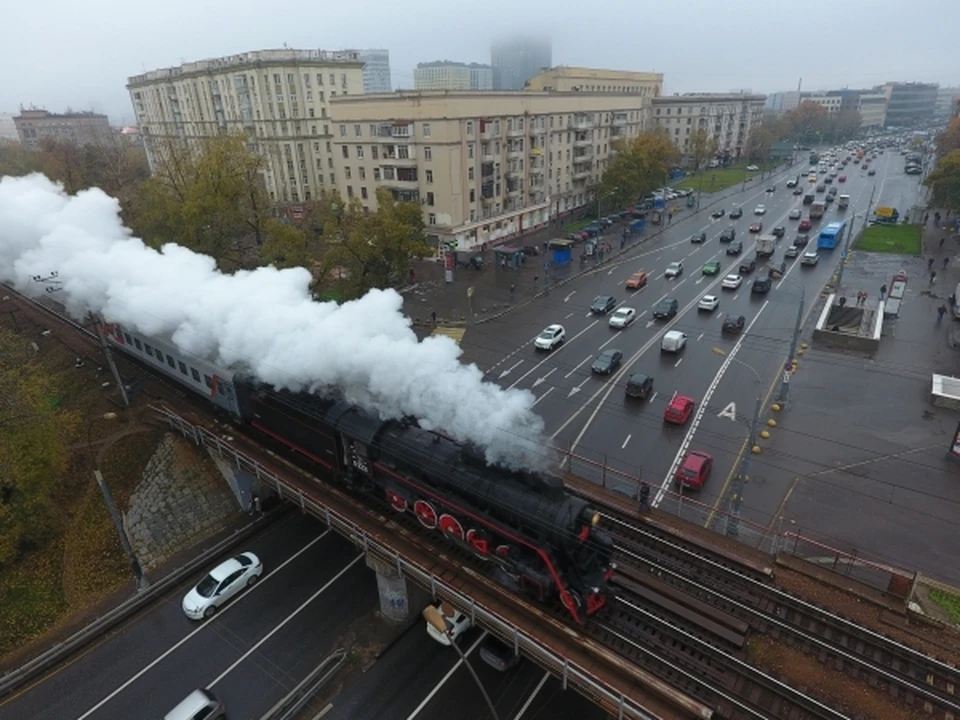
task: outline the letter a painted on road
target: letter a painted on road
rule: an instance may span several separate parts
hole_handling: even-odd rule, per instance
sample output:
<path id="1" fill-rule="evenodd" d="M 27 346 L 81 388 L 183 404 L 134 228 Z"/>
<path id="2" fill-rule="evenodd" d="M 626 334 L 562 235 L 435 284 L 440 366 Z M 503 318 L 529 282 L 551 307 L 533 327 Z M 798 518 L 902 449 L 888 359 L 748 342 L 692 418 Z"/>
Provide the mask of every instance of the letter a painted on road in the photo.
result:
<path id="1" fill-rule="evenodd" d="M 736 407 L 734 402 L 730 402 L 723 410 L 718 413 L 718 417 L 726 417 L 732 420 L 732 421 L 736 421 Z"/>

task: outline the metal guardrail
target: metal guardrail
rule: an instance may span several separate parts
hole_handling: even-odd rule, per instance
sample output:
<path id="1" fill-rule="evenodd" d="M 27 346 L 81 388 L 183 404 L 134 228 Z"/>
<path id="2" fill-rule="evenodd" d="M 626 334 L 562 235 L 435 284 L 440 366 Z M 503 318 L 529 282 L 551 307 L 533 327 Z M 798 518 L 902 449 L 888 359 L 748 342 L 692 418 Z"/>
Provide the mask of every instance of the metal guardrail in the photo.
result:
<path id="1" fill-rule="evenodd" d="M 223 441 L 213 433 L 193 424 L 166 408 L 153 406 L 154 410 L 174 428 L 200 445 L 217 451 L 221 458 L 231 461 L 239 469 L 254 475 L 263 484 L 270 484 L 280 497 L 287 499 L 324 521 L 329 528 L 338 532 L 367 554 L 372 555 L 402 576 L 429 590 L 433 598 L 447 600 L 469 615 L 474 624 L 480 624 L 501 637 L 511 637 L 516 649 L 561 680 L 563 689 L 573 688 L 621 720 L 658 720 L 658 716 L 651 713 L 636 701 L 606 686 L 591 672 L 555 652 L 537 639 L 473 599 L 461 593 L 420 565 L 402 556 L 399 552 L 370 536 L 349 518 L 303 492 Z"/>
<path id="2" fill-rule="evenodd" d="M 236 531 L 183 566 L 156 581 L 147 589 L 138 593 L 98 618 L 66 639 L 50 648 L 18 668 L 4 674 L 0 680 L 0 698 L 7 696 L 35 678 L 53 668 L 153 602 L 160 596 L 209 563 L 236 543 L 260 531 L 262 527 L 280 516 L 282 512 L 272 512 Z"/>
<path id="3" fill-rule="evenodd" d="M 338 649 L 325 659 L 282 699 L 263 715 L 259 720 L 295 720 L 296 716 L 340 669 L 347 659 L 347 652 L 342 649 Z"/>

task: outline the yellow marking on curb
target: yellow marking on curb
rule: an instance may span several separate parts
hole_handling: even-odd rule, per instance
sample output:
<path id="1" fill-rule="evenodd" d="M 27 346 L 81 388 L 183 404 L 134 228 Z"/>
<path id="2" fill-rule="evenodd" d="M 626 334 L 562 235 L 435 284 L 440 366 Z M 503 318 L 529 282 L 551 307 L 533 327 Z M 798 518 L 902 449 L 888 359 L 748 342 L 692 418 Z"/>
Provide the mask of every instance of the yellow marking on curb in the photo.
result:
<path id="1" fill-rule="evenodd" d="M 444 336 L 448 337 L 455 341 L 459 346 L 465 333 L 465 328 L 453 327 L 443 327 L 441 326 L 434 329 L 431 335 Z"/>

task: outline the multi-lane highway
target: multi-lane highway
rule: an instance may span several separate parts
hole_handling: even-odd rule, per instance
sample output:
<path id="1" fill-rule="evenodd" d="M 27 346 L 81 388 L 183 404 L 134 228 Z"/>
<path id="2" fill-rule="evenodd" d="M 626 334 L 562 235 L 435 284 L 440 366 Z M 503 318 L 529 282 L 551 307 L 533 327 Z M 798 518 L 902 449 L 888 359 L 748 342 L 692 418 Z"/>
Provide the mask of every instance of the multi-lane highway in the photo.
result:
<path id="1" fill-rule="evenodd" d="M 802 162 L 690 217 L 681 217 L 658 236 L 503 318 L 471 329 L 463 342 L 469 357 L 477 358 L 485 372 L 506 387 L 526 388 L 536 395 L 536 405 L 555 444 L 634 476 L 639 472 L 657 490 L 671 488 L 669 480 L 678 460 L 687 449 L 707 451 L 715 458 L 713 473 L 700 496 L 704 502 L 715 502 L 728 482 L 747 435 L 757 396 L 767 397 L 782 376 L 803 290 L 806 294 L 806 317 L 818 293 L 835 269 L 842 250 L 823 251 L 817 266 L 801 266 L 800 258 L 786 259 L 787 270 L 768 295 L 751 295 L 749 275 L 738 290 L 721 290 L 720 283 L 726 273 L 736 273 L 742 260 L 753 257 L 757 235 L 748 233 L 748 226 L 760 218 L 766 232 L 778 225 L 786 226 L 786 237 L 779 242 L 772 262 L 779 265 L 797 232 L 798 220 L 787 219 L 791 209 L 801 208 L 806 218 L 809 210 L 785 183 L 799 174 L 805 189 L 808 163 Z M 917 179 L 903 174 L 900 154 L 888 151 L 871 164 L 878 172 L 873 178 L 853 163 L 840 173 L 848 176 L 838 192 L 850 195 L 850 208 L 841 212 L 834 202 L 809 233 L 814 248 L 818 228 L 838 218 L 861 225 L 873 192 L 873 205 L 895 205 L 903 212 L 914 202 Z M 590 305 L 597 295 L 614 295 L 620 307 L 635 307 L 638 319 L 624 331 L 609 328 L 606 317 L 591 314 Z M 684 428 L 663 423 L 663 409 L 676 392 L 696 399 L 697 413 Z M 558 322 L 566 328 L 567 343 L 549 354 L 535 351 L 532 340 L 545 325 Z M 612 376 L 593 376 L 590 367 L 597 354 L 608 347 L 623 351 L 624 366 Z M 634 371 L 654 376 L 654 394 L 645 402 L 624 397 L 626 378 Z M 660 352 L 660 340 L 667 330 L 680 330 L 688 336 L 688 347 L 678 355 Z M 666 323 L 652 319 L 652 306 L 666 296 L 677 298 L 680 312 Z M 727 227 L 735 227 L 744 244 L 741 256 L 728 256 L 717 237 Z M 740 336 L 723 335 L 721 325 L 727 315 L 746 317 L 746 327 Z M 635 291 L 624 289 L 627 278 L 641 268 L 651 275 L 646 287 Z M 697 311 L 697 302 L 706 294 L 720 295 L 720 307 L 712 312 Z M 665 278 L 664 271 L 672 261 L 683 261 L 685 271 L 677 279 Z M 714 259 L 722 264 L 717 276 L 702 276 L 701 267 Z M 705 244 L 691 243 L 690 235 L 703 231 L 708 235 Z M 741 206 L 744 216 L 731 221 L 729 211 Z M 726 210 L 726 216 L 714 220 L 710 215 L 717 207 Z M 754 216 L 754 208 L 761 203 L 767 208 L 763 217 Z M 580 462 L 578 473 L 589 473 Z M 754 276 L 766 272 L 760 264 Z"/>

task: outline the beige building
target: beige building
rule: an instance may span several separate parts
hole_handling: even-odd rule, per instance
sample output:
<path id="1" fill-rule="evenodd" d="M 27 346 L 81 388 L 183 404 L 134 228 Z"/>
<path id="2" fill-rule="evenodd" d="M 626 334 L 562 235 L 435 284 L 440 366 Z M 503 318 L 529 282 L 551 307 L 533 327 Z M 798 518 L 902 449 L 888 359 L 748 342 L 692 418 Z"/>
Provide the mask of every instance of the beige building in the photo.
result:
<path id="1" fill-rule="evenodd" d="M 23 110 L 13 119 L 21 144 L 32 149 L 38 149 L 42 140 L 47 138 L 80 146 L 85 145 L 101 145 L 109 143 L 114 135 L 106 115 L 90 112 L 69 112 L 61 114 L 51 113 L 42 109 Z"/>
<path id="2" fill-rule="evenodd" d="M 841 111 L 843 104 L 843 97 L 838 94 L 803 94 L 800 102 L 812 102 L 826 109 L 828 115 L 832 116 L 837 114 Z"/>
<path id="3" fill-rule="evenodd" d="M 543 70 L 527 82 L 524 89 L 563 92 L 597 92 L 635 94 L 650 98 L 660 96 L 663 83 L 663 73 L 638 72 L 559 66 Z"/>
<path id="4" fill-rule="evenodd" d="M 389 189 L 398 200 L 421 201 L 429 235 L 439 242 L 457 241 L 462 249 L 501 239 L 541 225 L 554 216 L 587 203 L 611 155 L 611 141 L 636 135 L 644 130 L 649 98 L 636 94 L 507 91 L 435 92 L 399 91 L 390 95 L 338 96 L 331 104 L 336 184 L 344 198 L 356 198 L 371 211 L 376 209 L 375 191 L 379 187 Z"/>
<path id="5" fill-rule="evenodd" d="M 151 167 L 155 169 L 161 152 L 175 142 L 184 142 L 198 151 L 204 140 L 228 133 L 245 133 L 252 151 L 261 152 L 267 159 L 264 181 L 271 198 L 281 204 L 307 201 L 324 188 L 332 188 L 335 183 L 332 142 L 334 138 L 330 109 L 331 101 L 342 96 L 359 95 L 364 91 L 363 62 L 358 51 L 339 51 L 280 49 L 250 52 L 221 58 L 204 60 L 149 72 L 129 78 L 127 85 Z"/>
<path id="6" fill-rule="evenodd" d="M 490 66 L 473 63 L 469 64 L 447 61 L 419 63 L 414 70 L 414 90 L 491 90 L 493 86 L 493 71 Z"/>
<path id="7" fill-rule="evenodd" d="M 881 93 L 864 93 L 859 95 L 857 109 L 861 117 L 861 127 L 880 127 L 884 126 L 886 119 L 886 115 L 887 99 L 885 94 Z"/>
<path id="8" fill-rule="evenodd" d="M 717 142 L 718 152 L 726 152 L 736 157 L 744 150 L 751 128 L 759 125 L 762 121 L 766 99 L 764 95 L 745 94 L 688 94 L 659 97 L 652 100 L 652 120 L 655 125 L 665 129 L 681 152 L 687 155 L 692 151 L 690 141 L 695 132 L 702 128 Z"/>

